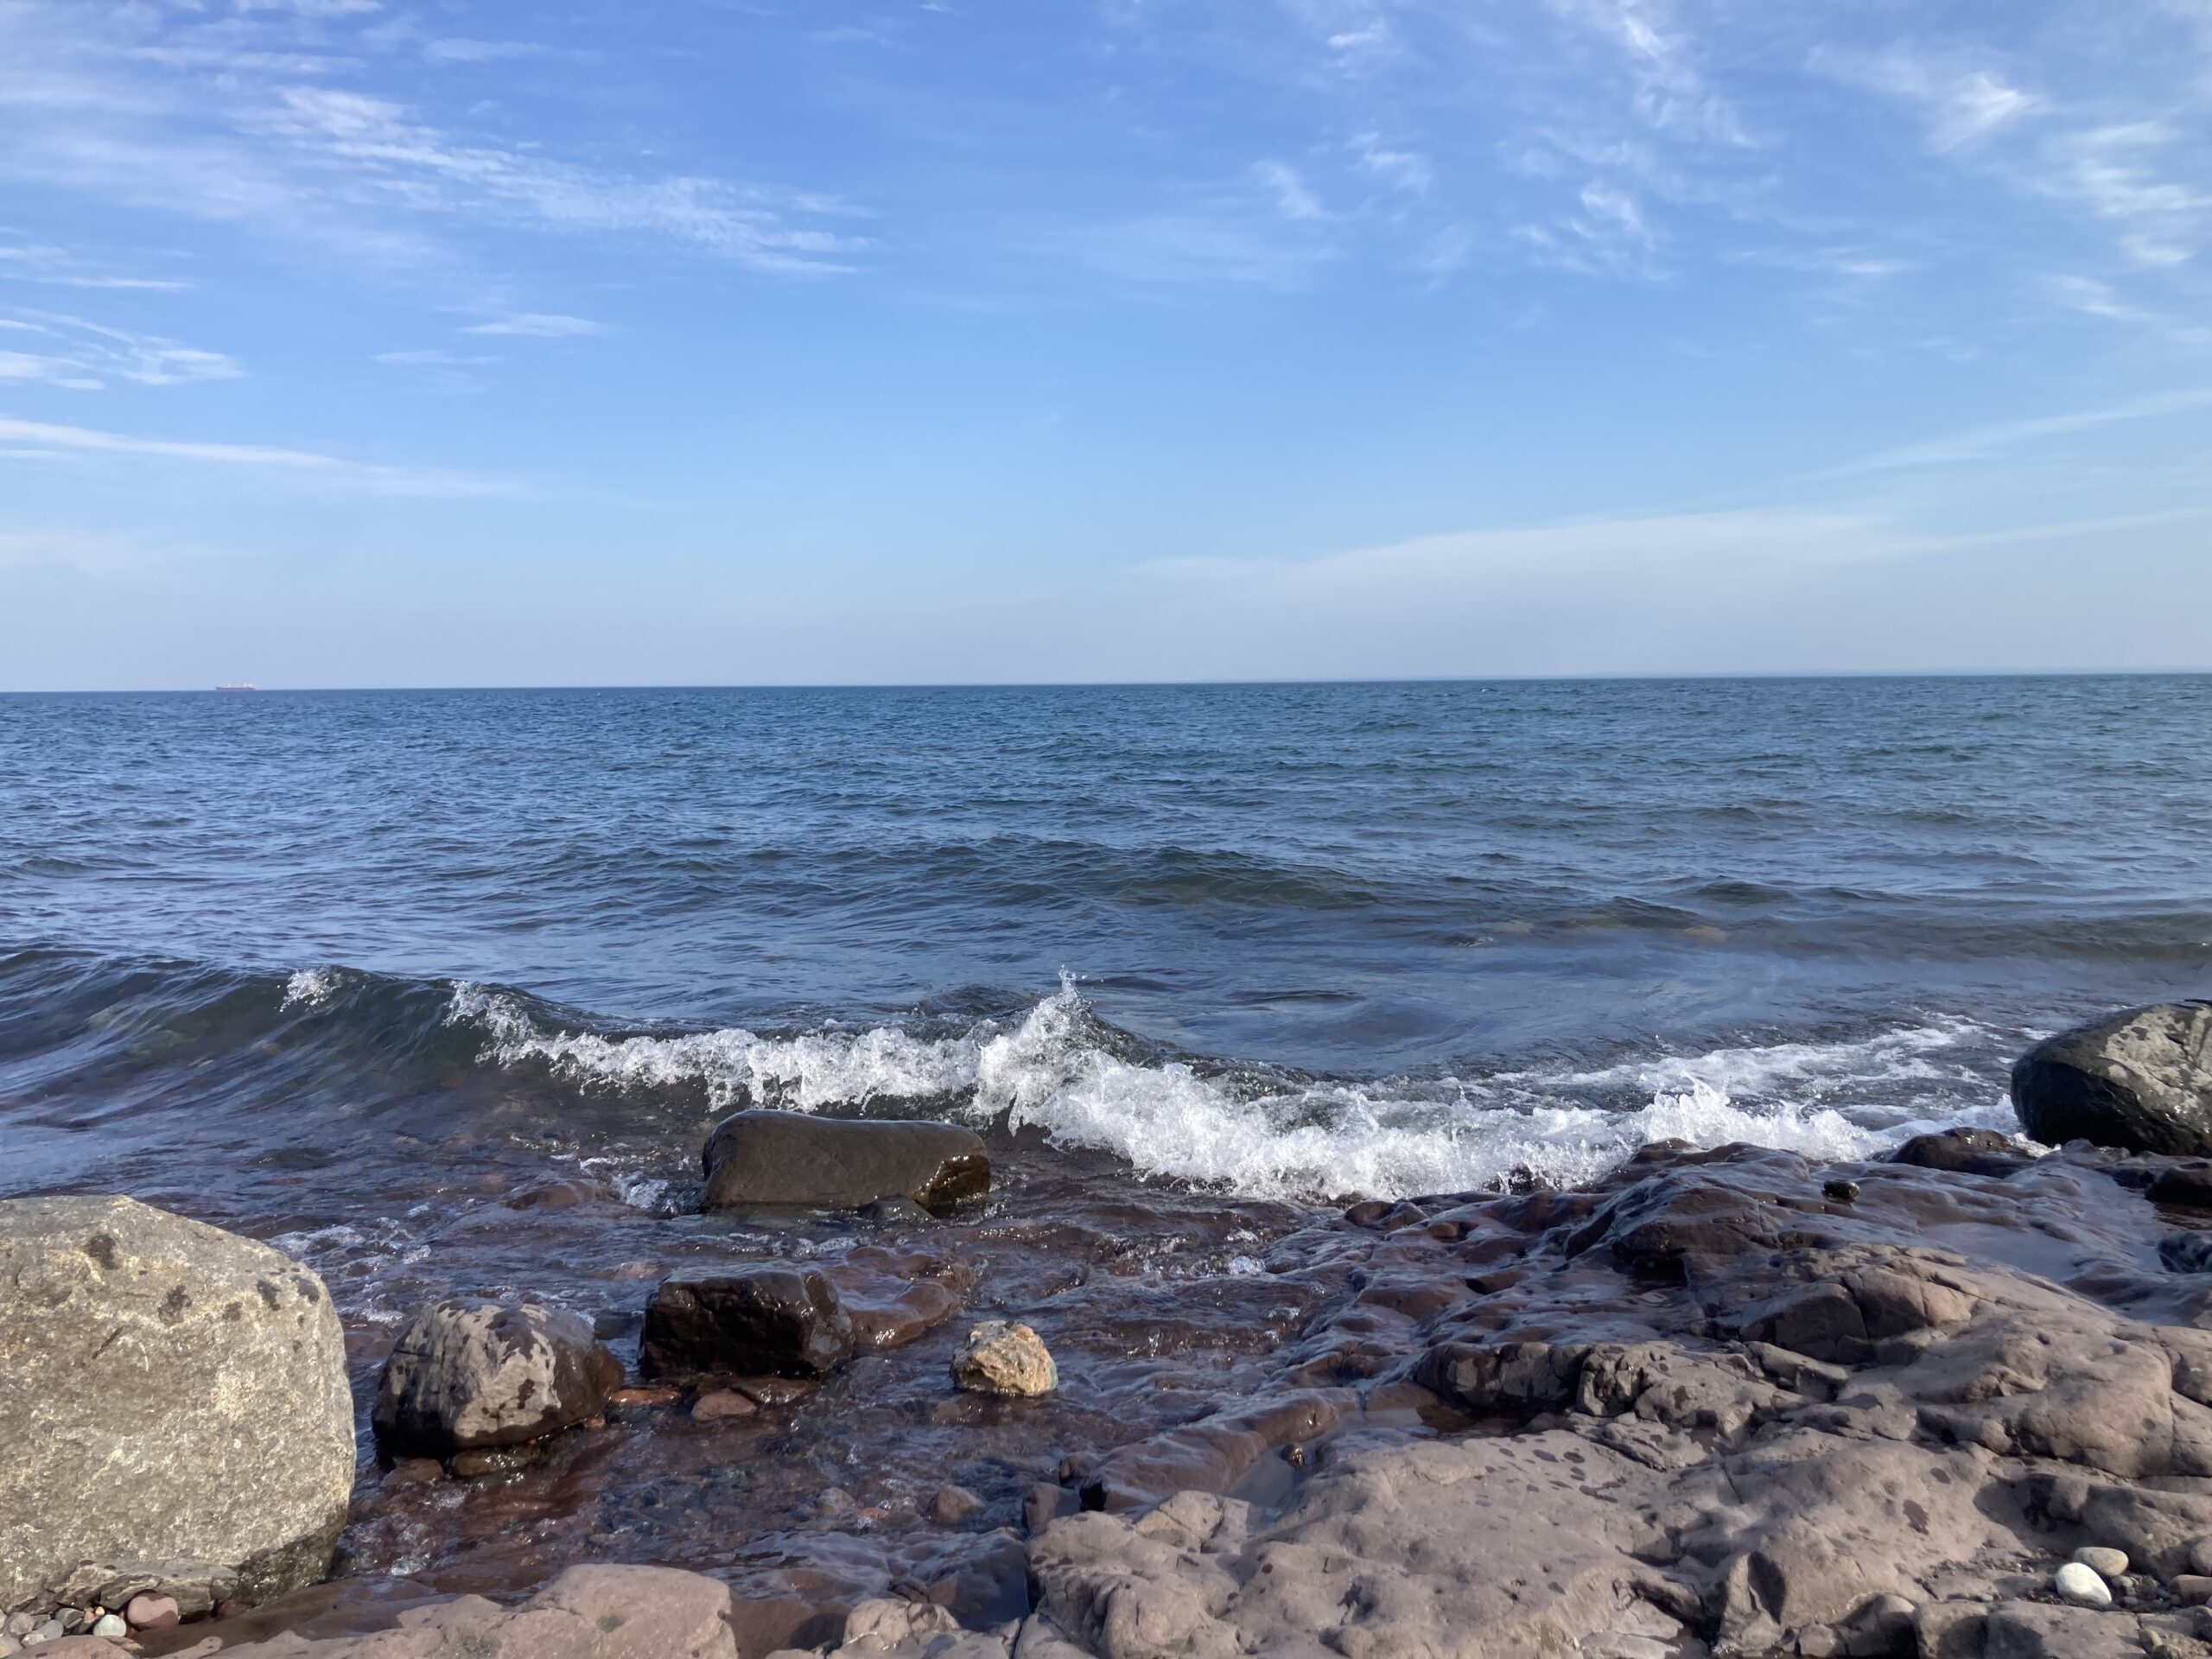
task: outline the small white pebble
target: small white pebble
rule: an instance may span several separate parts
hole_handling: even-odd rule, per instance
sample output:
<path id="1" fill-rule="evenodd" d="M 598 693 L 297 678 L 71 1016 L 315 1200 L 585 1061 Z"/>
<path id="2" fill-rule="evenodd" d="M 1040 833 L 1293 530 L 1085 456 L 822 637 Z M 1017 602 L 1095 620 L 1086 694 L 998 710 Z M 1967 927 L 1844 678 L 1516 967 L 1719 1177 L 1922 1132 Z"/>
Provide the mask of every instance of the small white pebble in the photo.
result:
<path id="1" fill-rule="evenodd" d="M 2104 1580 L 2092 1568 L 2078 1561 L 2070 1561 L 2057 1570 L 2053 1579 L 2053 1589 L 2065 1600 L 2085 1607 L 2103 1608 L 2112 1605 L 2113 1596 Z"/>
<path id="2" fill-rule="evenodd" d="M 2085 1547 L 2075 1551 L 2071 1558 L 2072 1561 L 2088 1567 L 2108 1581 L 2127 1573 L 2130 1559 L 2125 1552 L 2115 1548 L 2098 1547 Z"/>
<path id="3" fill-rule="evenodd" d="M 122 1617 L 114 1613 L 106 1613 L 94 1622 L 91 1628 L 91 1634 L 95 1637 L 111 1639 L 118 1639 L 129 1635 L 129 1625 Z"/>

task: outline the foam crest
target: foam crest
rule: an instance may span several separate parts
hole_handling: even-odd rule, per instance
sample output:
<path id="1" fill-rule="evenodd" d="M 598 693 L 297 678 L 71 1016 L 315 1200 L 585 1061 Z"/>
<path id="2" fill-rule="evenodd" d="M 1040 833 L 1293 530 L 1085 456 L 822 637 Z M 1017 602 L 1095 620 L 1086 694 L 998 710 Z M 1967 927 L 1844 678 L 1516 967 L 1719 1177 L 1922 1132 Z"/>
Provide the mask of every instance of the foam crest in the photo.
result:
<path id="1" fill-rule="evenodd" d="M 1703 1147 L 1747 1141 L 1828 1160 L 1864 1159 L 1924 1128 L 1967 1121 L 2008 1128 L 2010 1119 L 1972 1058 L 1997 1035 L 1963 1021 L 1923 1023 L 1833 1045 L 1789 1043 L 1662 1057 L 1593 1070 L 1516 1071 L 1472 1081 L 1318 1082 L 1267 1089 L 1179 1062 L 1140 1063 L 1111 1052 L 1073 984 L 1068 982 L 1008 1027 L 987 1021 L 959 1037 L 928 1039 L 891 1027 L 767 1037 L 735 1028 L 687 1035 L 614 1037 L 543 1028 L 518 998 L 468 985 L 455 987 L 449 1020 L 477 1023 L 490 1039 L 486 1058 L 504 1065 L 535 1058 L 575 1084 L 613 1088 L 695 1086 L 716 1111 L 745 1103 L 810 1110 L 892 1099 L 941 1101 L 946 1115 L 1010 1128 L 1035 1126 L 1056 1144 L 1107 1152 L 1125 1160 L 1141 1178 L 1173 1179 L 1253 1196 L 1308 1199 L 1472 1190 L 1516 1179 L 1565 1185 L 1593 1179 L 1654 1140 L 1681 1140 Z"/>
<path id="2" fill-rule="evenodd" d="M 282 1010 L 319 1007 L 329 1002 L 343 987 L 344 980 L 341 971 L 334 968 L 319 967 L 294 971 L 288 979 L 281 1005 Z"/>

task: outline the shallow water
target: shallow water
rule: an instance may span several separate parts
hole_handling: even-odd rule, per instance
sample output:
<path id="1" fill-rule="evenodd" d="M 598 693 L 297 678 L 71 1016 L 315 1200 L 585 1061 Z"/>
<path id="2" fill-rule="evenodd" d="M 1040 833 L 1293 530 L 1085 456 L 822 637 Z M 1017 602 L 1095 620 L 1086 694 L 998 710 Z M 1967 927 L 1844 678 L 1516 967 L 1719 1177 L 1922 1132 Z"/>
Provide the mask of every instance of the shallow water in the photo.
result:
<path id="1" fill-rule="evenodd" d="M 621 1422 L 508 1484 L 365 1496 L 347 1547 L 359 1563 L 470 1589 L 524 1584 L 577 1553 L 708 1565 L 762 1586 L 809 1561 L 842 1584 L 927 1579 L 943 1541 L 912 1518 L 934 1482 L 963 1468 L 1000 1524 L 1061 1457 L 1201 1412 L 1286 1329 L 1259 1262 L 1318 1205 L 1344 1198 L 1586 1178 L 1656 1136 L 1863 1155 L 1926 1124 L 2007 1122 L 2004 1068 L 2031 1035 L 2096 1009 L 2212 988 L 2212 677 L 941 690 L 483 692 L 0 698 L 0 1192 L 116 1189 L 283 1243 L 324 1272 L 345 1313 L 364 1387 L 405 1309 L 446 1289 L 528 1287 L 591 1313 L 620 1347 L 659 1271 L 696 1258 L 840 1255 L 878 1236 L 843 1221 L 714 1221 L 685 1214 L 705 1128 L 735 1105 L 951 1116 L 984 1129 L 1002 1168 L 990 1211 L 925 1236 L 982 1272 L 974 1306 L 1033 1319 L 1064 1357 L 1070 1385 L 1049 1408 L 970 1422 L 943 1378 L 951 1332 L 860 1367 L 801 1409 L 738 1426 Z M 816 1512 L 830 1487 L 883 1517 Z"/>

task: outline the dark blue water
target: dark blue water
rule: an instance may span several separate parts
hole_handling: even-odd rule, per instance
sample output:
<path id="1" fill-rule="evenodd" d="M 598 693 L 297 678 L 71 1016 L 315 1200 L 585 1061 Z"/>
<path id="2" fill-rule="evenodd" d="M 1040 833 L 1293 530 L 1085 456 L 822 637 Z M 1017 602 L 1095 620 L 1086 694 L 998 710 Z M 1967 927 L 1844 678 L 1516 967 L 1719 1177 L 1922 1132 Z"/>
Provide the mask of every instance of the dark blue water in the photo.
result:
<path id="1" fill-rule="evenodd" d="M 1119 1154 L 1142 1173 L 1286 1192 L 1433 1186 L 1552 1162 L 1567 1174 L 1652 1132 L 1833 1142 L 1921 1120 L 2001 1112 L 2001 1067 L 2028 1033 L 2102 1006 L 2212 989 L 2212 678 L 2185 677 L 902 690 L 681 690 L 0 697 L 0 1103 L 29 1153 L 0 1182 L 40 1185 L 82 1155 L 42 1124 L 90 1114 L 125 1157 L 138 1122 L 184 1109 L 212 1125 L 282 1090 L 311 1120 L 335 1067 L 371 1096 L 510 1074 L 600 1105 L 626 1094 L 698 1118 L 733 1101 L 964 1114 Z"/>

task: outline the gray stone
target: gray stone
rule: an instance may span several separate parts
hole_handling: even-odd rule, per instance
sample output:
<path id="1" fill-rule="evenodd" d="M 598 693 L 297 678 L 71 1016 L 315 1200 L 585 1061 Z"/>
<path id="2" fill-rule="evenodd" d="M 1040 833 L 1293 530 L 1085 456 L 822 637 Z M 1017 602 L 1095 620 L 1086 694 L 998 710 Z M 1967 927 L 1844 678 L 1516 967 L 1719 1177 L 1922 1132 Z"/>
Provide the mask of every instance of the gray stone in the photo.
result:
<path id="1" fill-rule="evenodd" d="M 2184 1156 L 2212 1156 L 2212 1002 L 2188 1001 L 2132 1009 L 2062 1033 L 2031 1049 L 2012 1068 L 2011 1093 L 2021 1122 L 2033 1139 L 2055 1146 L 2080 1138 L 2101 1146 Z"/>
<path id="2" fill-rule="evenodd" d="M 991 1166 L 982 1139 L 968 1128 L 932 1122 L 826 1119 L 792 1111 L 749 1110 L 734 1115 L 715 1127 L 703 1152 L 705 1210 L 747 1205 L 783 1205 L 857 1210 L 885 1199 L 908 1199 L 931 1212 L 941 1212 L 988 1192 Z"/>
<path id="3" fill-rule="evenodd" d="M 93 1622 L 89 1631 L 92 1636 L 105 1639 L 115 1639 L 125 1637 L 130 1633 L 130 1628 L 125 1619 L 118 1614 L 107 1613 Z"/>
<path id="4" fill-rule="evenodd" d="M 854 1353 L 855 1329 L 831 1281 L 817 1269 L 764 1267 L 732 1272 L 698 1271 L 673 1276 L 658 1287 L 647 1308 L 640 1352 L 642 1367 L 649 1376 L 718 1372 L 742 1376 L 817 1376 L 827 1372 Z"/>
<path id="5" fill-rule="evenodd" d="M 134 1590 L 168 1590 L 162 1562 L 187 1562 L 226 1580 L 232 1598 L 251 1602 L 316 1580 L 327 1569 L 352 1488 L 356 1454 L 341 1327 L 318 1276 L 268 1246 L 121 1198 L 44 1198 L 0 1201 L 0 1606 L 54 1605 L 71 1586 L 138 1576 Z"/>
<path id="6" fill-rule="evenodd" d="M 2086 1546 L 2075 1551 L 2072 1558 L 2074 1561 L 2088 1567 L 2107 1580 L 2115 1580 L 2128 1571 L 2129 1559 L 2125 1551 L 2105 1547 Z"/>
<path id="7" fill-rule="evenodd" d="M 372 1420 L 379 1438 L 391 1447 L 441 1452 L 525 1444 L 599 1414 L 623 1378 L 621 1364 L 595 1337 L 590 1322 L 575 1313 L 532 1302 L 503 1302 L 455 1297 L 419 1309 L 400 1336 L 385 1369 Z"/>

